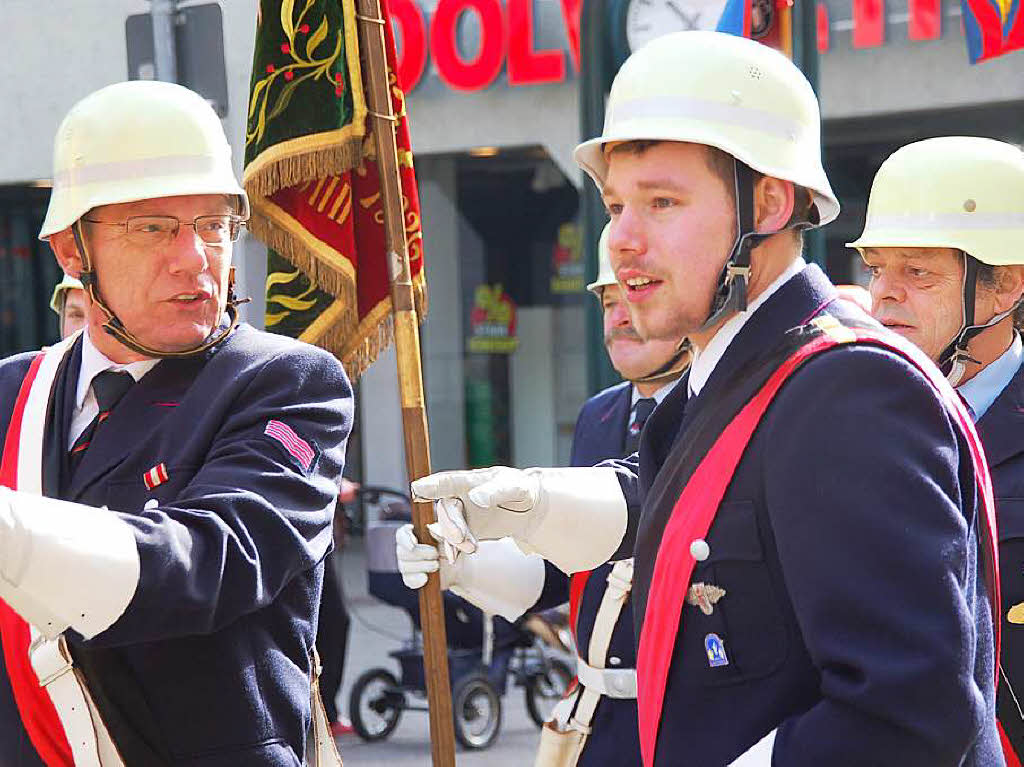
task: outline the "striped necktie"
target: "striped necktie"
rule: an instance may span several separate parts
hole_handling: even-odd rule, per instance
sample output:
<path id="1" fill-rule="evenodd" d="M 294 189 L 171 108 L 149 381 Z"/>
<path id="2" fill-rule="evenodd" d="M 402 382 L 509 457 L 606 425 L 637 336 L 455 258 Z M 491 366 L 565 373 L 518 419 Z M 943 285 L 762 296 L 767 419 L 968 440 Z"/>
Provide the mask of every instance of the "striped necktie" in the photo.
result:
<path id="1" fill-rule="evenodd" d="M 100 424 L 104 422 L 116 404 L 127 392 L 135 382 L 134 378 L 128 372 L 108 370 L 100 373 L 95 376 L 91 384 L 99 409 L 97 414 L 74 443 L 69 453 L 71 476 L 75 473 Z"/>
<path id="2" fill-rule="evenodd" d="M 652 398 L 641 398 L 637 402 L 634 408 L 634 416 L 632 422 L 628 428 L 625 446 L 625 455 L 628 456 L 638 451 L 641 433 L 646 422 L 656 406 L 656 400 Z"/>

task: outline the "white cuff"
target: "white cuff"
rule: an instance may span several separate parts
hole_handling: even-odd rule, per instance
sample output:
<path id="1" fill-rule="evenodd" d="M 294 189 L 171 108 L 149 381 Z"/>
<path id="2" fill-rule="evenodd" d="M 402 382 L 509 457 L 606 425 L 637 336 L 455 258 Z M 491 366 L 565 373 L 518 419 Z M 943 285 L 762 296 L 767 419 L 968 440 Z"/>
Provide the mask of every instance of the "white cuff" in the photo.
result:
<path id="1" fill-rule="evenodd" d="M 538 553 L 567 573 L 592 569 L 608 561 L 621 544 L 628 522 L 628 510 L 615 470 L 608 468 L 570 468 L 566 469 L 527 469 L 528 473 L 539 473 L 542 490 L 536 513 L 524 535 L 517 538 L 524 548 Z"/>
<path id="2" fill-rule="evenodd" d="M 777 730 L 773 730 L 730 764 L 729 767 L 771 767 L 774 741 L 776 736 Z"/>
<path id="3" fill-rule="evenodd" d="M 536 603 L 543 589 L 545 578 L 545 569 L 543 561 L 539 556 L 524 554 L 510 537 L 493 541 L 481 541 L 475 553 L 458 557 L 452 569 L 450 590 L 486 612 L 499 615 L 513 622 Z"/>
<path id="4" fill-rule="evenodd" d="M 46 624 L 70 626 L 88 639 L 108 628 L 124 613 L 133 597 L 139 581 L 140 562 L 133 529 L 114 512 L 1 488 L 0 493 L 0 595 L 28 621 L 51 636 L 53 630 Z"/>

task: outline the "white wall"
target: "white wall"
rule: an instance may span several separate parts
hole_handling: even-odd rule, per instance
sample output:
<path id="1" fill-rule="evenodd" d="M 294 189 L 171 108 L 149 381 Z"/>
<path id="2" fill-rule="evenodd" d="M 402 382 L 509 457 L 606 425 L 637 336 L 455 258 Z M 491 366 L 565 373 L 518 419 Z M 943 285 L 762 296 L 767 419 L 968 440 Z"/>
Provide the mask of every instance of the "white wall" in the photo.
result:
<path id="1" fill-rule="evenodd" d="M 429 422 L 432 465 L 435 470 L 462 468 L 466 465 L 463 360 L 465 338 L 462 323 L 461 273 L 459 267 L 459 214 L 456 208 L 456 188 L 455 163 L 452 157 L 427 157 L 417 159 L 417 172 L 420 190 L 428 290 L 430 309 L 423 327 L 423 363 Z"/>
<path id="2" fill-rule="evenodd" d="M 553 343 L 555 332 L 554 310 L 549 307 L 520 307 L 516 313 L 519 344 L 510 361 L 510 375 L 513 464 L 519 467 L 556 465 L 555 370 L 555 359 Z"/>

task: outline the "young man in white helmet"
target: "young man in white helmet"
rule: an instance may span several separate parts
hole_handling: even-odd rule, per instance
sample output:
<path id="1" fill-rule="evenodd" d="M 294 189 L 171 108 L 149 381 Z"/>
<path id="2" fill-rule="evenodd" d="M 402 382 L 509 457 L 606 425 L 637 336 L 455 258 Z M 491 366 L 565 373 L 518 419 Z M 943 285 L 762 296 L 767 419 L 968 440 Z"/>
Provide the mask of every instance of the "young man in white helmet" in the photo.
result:
<path id="1" fill-rule="evenodd" d="M 238 324 L 230 273 L 232 246 L 248 213 L 248 201 L 231 168 L 230 149 L 216 114 L 198 94 L 165 82 L 128 82 L 105 87 L 75 104 L 58 129 L 54 154 L 54 188 L 40 238 L 48 239 L 64 272 L 81 280 L 87 292 L 86 329 L 41 353 L 23 354 L 0 361 L 0 433 L 6 434 L 0 476 L 0 620 L 4 669 L 0 686 L 0 761 L 25 765 L 299 765 L 310 721 L 316 613 L 352 408 L 350 387 L 338 361 L 318 349 Z"/>
<path id="2" fill-rule="evenodd" d="M 637 723 L 634 623 L 630 597 L 632 560 L 603 564 L 593 570 L 573 573 L 571 586 L 564 573 L 535 555 L 526 555 L 509 539 L 482 542 L 479 551 L 459 558 L 453 566 L 439 558 L 437 547 L 417 543 L 410 524 L 399 530 L 396 537 L 397 559 L 405 582 L 411 589 L 424 586 L 427 573 L 442 568 L 442 584 L 481 608 L 514 621 L 524 614 L 570 601 L 570 617 L 578 651 L 577 674 L 580 684 L 558 705 L 543 734 L 536 767 L 596 767 L 613 764 L 617 767 L 641 767 Z M 584 403 L 577 420 L 570 458 L 571 466 L 586 467 L 635 453 L 643 427 L 653 410 L 674 389 L 689 361 L 688 347 L 676 340 L 643 340 L 632 326 L 625 301 L 610 265 L 607 225 L 599 239 L 599 277 L 586 287 L 602 304 L 605 345 L 614 368 L 625 380 L 594 395 Z"/>
<path id="3" fill-rule="evenodd" d="M 1002 643 L 997 713 L 1006 741 L 1008 762 L 1019 765 L 1024 753 L 1024 553 L 1024 434 L 1020 431 L 1024 386 L 1020 329 L 1024 316 L 1024 156 L 1019 147 L 990 139 L 958 136 L 929 139 L 900 148 L 884 162 L 873 181 L 863 235 L 850 246 L 857 248 L 871 272 L 872 313 L 877 320 L 917 345 L 940 366 L 972 409 L 991 469 L 1000 541 Z"/>
<path id="4" fill-rule="evenodd" d="M 693 363 L 682 384 L 659 406 L 644 430 L 638 460 L 592 469 L 500 469 L 441 473 L 413 483 L 417 496 L 436 499 L 440 532 L 454 550 L 472 550 L 477 539 L 508 535 L 569 571 L 633 553 L 641 751 L 646 765 L 918 766 L 999 764 L 1002 758 L 994 721 L 994 645 L 990 596 L 998 593 L 984 465 L 969 416 L 950 387 L 921 353 L 843 300 L 817 267 L 803 264 L 799 230 L 834 220 L 839 208 L 820 163 L 820 120 L 815 95 L 803 75 L 782 55 L 750 40 L 715 33 L 691 32 L 663 36 L 635 53 L 621 68 L 611 90 L 603 135 L 576 148 L 576 159 L 599 185 L 610 214 L 612 263 L 640 335 L 659 338 L 687 336 L 694 347 Z"/>

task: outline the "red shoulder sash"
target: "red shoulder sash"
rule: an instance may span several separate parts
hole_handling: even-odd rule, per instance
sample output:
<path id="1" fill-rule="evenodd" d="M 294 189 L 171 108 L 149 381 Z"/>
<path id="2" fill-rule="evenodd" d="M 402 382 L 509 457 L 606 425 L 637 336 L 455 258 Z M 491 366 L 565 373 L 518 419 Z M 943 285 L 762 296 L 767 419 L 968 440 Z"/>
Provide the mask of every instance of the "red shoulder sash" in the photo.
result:
<path id="1" fill-rule="evenodd" d="M 55 709 L 46 690 L 41 686 L 29 659 L 30 627 L 6 602 L 0 600 L 0 635 L 6 668 L 21 719 L 32 743 L 42 760 L 50 767 L 73 767 L 72 752 Z M 28 396 L 44 356 L 41 352 L 34 358 L 19 391 L 5 439 L 0 467 L 0 484 L 17 490 L 19 450 L 23 419 Z"/>
<path id="2" fill-rule="evenodd" d="M 660 542 L 640 635 L 637 661 L 639 720 L 641 751 L 645 767 L 653 767 L 669 669 L 672 663 L 686 594 L 695 566 L 689 543 L 706 537 L 739 461 L 770 403 L 786 380 L 809 359 L 842 343 L 871 344 L 897 353 L 920 370 L 930 382 L 965 435 L 972 456 L 981 502 L 981 556 L 984 562 L 994 623 L 996 659 L 1000 649 L 1000 604 L 995 510 L 991 483 L 982 445 L 963 403 L 937 370 L 914 348 L 897 338 L 883 337 L 869 330 L 845 327 L 827 315 L 814 323 L 823 332 L 791 354 L 721 433 L 688 482 L 674 506 Z"/>

